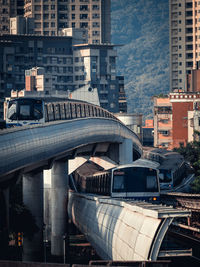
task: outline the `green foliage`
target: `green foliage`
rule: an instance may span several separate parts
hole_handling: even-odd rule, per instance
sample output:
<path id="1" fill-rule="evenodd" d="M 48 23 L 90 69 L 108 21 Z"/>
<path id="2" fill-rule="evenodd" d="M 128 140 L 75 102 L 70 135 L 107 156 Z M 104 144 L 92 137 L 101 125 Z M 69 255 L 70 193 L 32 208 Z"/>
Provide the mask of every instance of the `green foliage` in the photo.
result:
<path id="1" fill-rule="evenodd" d="M 38 231 L 39 229 L 36 224 L 35 218 L 34 217 L 31 213 L 29 209 L 24 205 L 22 198 L 22 184 L 21 182 L 17 184 L 11 189 L 10 196 L 11 196 L 10 201 L 10 232 L 17 234 L 19 232 L 23 232 L 23 235 L 29 238 L 31 240 L 34 234 L 34 233 Z"/>
<path id="2" fill-rule="evenodd" d="M 199 141 L 195 141 L 193 142 L 187 143 L 187 145 L 185 147 L 182 145 L 181 144 L 179 148 L 175 148 L 174 151 L 176 151 L 183 155 L 186 160 L 189 161 L 194 169 L 196 178 L 192 184 L 191 188 L 194 193 L 200 193 L 200 143 Z"/>
<path id="3" fill-rule="evenodd" d="M 196 193 L 200 193 L 200 176 L 197 176 L 193 182 L 191 187 L 193 192 Z"/>

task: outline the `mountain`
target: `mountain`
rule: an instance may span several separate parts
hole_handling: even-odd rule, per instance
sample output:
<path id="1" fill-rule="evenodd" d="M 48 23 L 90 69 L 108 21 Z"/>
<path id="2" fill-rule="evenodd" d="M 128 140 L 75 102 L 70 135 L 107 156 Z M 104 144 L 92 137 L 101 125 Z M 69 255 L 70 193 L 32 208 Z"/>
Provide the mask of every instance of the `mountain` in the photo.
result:
<path id="1" fill-rule="evenodd" d="M 145 119 L 150 118 L 154 115 L 152 111 L 153 105 L 152 96 L 169 92 L 169 14 L 168 1 L 164 0 L 111 0 L 111 15 L 112 43 L 117 44 L 123 44 L 123 46 L 118 47 L 117 71 L 119 75 L 124 75 L 125 79 L 125 89 L 127 97 L 128 107 L 128 113 L 143 113 Z"/>

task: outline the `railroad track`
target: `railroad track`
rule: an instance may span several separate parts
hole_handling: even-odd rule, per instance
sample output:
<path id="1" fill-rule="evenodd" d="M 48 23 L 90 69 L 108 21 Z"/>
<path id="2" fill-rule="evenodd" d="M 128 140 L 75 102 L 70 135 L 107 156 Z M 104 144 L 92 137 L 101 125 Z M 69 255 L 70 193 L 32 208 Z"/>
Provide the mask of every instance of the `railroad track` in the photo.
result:
<path id="1" fill-rule="evenodd" d="M 180 207 L 182 208 L 189 209 L 192 211 L 200 213 L 200 194 L 192 194 L 177 192 L 164 192 L 166 193 L 161 193 L 161 202 L 168 205 L 172 205 L 175 207 Z"/>

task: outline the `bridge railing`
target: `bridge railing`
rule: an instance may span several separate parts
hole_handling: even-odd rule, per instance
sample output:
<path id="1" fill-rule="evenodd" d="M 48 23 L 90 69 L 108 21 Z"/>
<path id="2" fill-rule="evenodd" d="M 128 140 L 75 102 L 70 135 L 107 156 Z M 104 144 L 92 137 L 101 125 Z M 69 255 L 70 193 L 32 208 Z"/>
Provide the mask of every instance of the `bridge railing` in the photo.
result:
<path id="1" fill-rule="evenodd" d="M 48 122 L 58 120 L 67 120 L 79 118 L 95 117 L 106 118 L 110 118 L 118 121 L 118 119 L 110 112 L 106 110 L 99 106 L 94 105 L 90 103 L 83 102 L 72 100 L 68 101 L 62 102 L 57 102 L 45 103 L 45 121 Z"/>

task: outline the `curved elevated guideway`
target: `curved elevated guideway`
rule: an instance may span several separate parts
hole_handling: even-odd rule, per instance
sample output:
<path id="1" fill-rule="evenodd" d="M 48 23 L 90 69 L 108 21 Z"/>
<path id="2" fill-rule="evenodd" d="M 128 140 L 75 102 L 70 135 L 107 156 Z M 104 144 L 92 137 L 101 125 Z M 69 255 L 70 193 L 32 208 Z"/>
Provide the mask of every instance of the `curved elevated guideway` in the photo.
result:
<path id="1" fill-rule="evenodd" d="M 72 157 L 75 150 L 84 146 L 101 143 L 122 143 L 124 139 L 131 139 L 133 144 L 133 151 L 138 158 L 142 153 L 142 146 L 137 136 L 124 125 L 117 120 L 115 120 L 108 118 L 83 118 L 81 119 L 75 119 L 67 121 L 60 121 L 52 122 L 37 126 L 31 126 L 5 130 L 0 133 L 0 145 L 1 149 L 0 154 L 0 182 L 11 176 L 17 172 L 36 168 L 42 166 L 47 166 L 51 161 L 53 159 L 64 157 Z"/>

